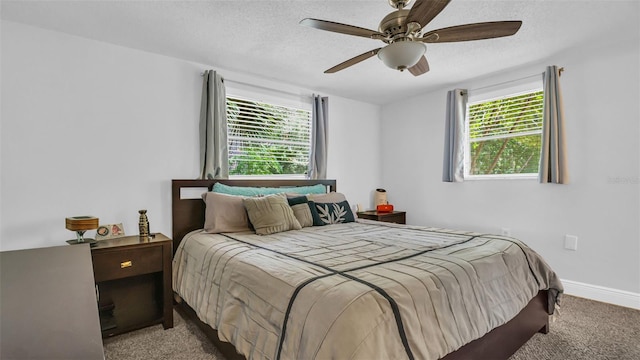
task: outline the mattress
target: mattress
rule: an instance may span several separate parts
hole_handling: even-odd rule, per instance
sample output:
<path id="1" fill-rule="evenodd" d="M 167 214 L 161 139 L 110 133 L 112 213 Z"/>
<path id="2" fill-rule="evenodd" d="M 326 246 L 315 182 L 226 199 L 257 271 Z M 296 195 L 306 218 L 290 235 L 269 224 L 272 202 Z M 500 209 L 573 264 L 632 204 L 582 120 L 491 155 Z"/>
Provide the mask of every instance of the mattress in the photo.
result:
<path id="1" fill-rule="evenodd" d="M 189 233 L 180 244 L 173 259 L 173 288 L 202 320 L 218 331 L 221 340 L 232 343 L 239 353 L 250 359 L 438 359 L 510 320 L 541 290 L 549 289 L 549 309 L 553 309 L 563 288 L 556 275 L 539 255 L 519 240 L 509 237 L 460 231 L 358 220 L 352 223 L 313 227 L 262 236 L 250 232 L 210 234 L 200 230 Z"/>

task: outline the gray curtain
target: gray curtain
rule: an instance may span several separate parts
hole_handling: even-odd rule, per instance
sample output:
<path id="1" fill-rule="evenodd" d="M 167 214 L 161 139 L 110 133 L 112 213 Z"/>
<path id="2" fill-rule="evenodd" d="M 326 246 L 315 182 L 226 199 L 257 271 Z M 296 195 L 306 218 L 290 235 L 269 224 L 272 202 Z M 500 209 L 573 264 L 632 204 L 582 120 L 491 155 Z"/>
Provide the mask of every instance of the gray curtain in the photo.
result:
<path id="1" fill-rule="evenodd" d="M 445 131 L 443 171 L 442 182 L 462 182 L 464 174 L 464 140 L 465 116 L 467 101 L 467 90 L 463 89 L 456 89 L 448 92 L 447 97 Z"/>
<path id="2" fill-rule="evenodd" d="M 201 179 L 220 179 L 228 178 L 228 157 L 227 134 L 226 103 L 226 94 L 223 77 L 215 71 L 211 70 L 204 71 L 203 79 L 202 96 L 200 118 L 200 149 Z"/>
<path id="3" fill-rule="evenodd" d="M 312 142 L 308 174 L 309 179 L 326 179 L 327 173 L 327 156 L 328 134 L 328 97 L 322 97 L 318 95 L 313 95 L 312 124 Z"/>
<path id="4" fill-rule="evenodd" d="M 539 181 L 542 183 L 549 183 L 566 184 L 569 180 L 566 157 L 564 114 L 559 79 L 560 74 L 557 66 L 548 66 L 543 76 L 544 88 L 542 138 L 542 142 L 539 171 Z"/>

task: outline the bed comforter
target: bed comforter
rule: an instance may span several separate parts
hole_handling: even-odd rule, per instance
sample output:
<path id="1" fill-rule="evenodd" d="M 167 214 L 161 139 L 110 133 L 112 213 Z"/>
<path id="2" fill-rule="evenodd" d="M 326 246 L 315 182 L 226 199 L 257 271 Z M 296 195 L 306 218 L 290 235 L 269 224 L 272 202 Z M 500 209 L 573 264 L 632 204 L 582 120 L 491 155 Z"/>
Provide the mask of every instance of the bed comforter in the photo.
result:
<path id="1" fill-rule="evenodd" d="M 354 223 L 314 227 L 264 236 L 248 233 L 208 234 L 201 230 L 190 233 L 182 241 L 173 259 L 173 288 L 202 320 L 218 331 L 220 339 L 231 343 L 248 359 L 438 359 L 510 320 L 541 290 L 549 289 L 549 310 L 553 308 L 563 288 L 556 275 L 538 254 L 516 239 L 501 236 L 358 220 Z"/>

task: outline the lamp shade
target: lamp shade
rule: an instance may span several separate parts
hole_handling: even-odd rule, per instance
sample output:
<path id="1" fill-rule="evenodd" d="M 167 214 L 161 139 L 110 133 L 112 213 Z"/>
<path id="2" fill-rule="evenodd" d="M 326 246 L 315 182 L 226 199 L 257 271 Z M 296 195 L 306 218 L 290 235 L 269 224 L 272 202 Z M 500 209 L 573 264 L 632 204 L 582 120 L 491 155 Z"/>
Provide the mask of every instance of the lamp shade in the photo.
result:
<path id="1" fill-rule="evenodd" d="M 83 231 L 97 229 L 99 226 L 99 220 L 97 217 L 89 216 L 75 216 L 73 217 L 67 217 L 65 221 L 66 229 L 73 231 Z"/>
<path id="2" fill-rule="evenodd" d="M 420 42 L 408 41 L 398 41 L 388 45 L 380 50 L 378 53 L 378 57 L 382 60 L 385 65 L 393 69 L 402 70 L 412 67 L 418 62 L 426 50 L 426 46 Z"/>

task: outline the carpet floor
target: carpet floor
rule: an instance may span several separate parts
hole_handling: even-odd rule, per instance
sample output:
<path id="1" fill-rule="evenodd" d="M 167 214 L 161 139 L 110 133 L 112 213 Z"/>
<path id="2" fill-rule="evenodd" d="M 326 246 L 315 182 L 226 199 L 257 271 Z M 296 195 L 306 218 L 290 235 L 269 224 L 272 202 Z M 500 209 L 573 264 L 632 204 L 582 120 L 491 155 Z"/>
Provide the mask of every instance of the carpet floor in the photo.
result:
<path id="1" fill-rule="evenodd" d="M 635 360 L 640 359 L 640 311 L 565 295 L 562 299 L 562 306 L 551 325 L 549 334 L 537 334 L 508 360 Z M 137 360 L 165 359 L 178 360 L 225 360 L 224 356 L 216 349 L 196 325 L 189 321 L 185 321 L 178 313 L 174 311 L 174 329 L 163 330 L 161 324 L 103 340 L 106 359 Z"/>

